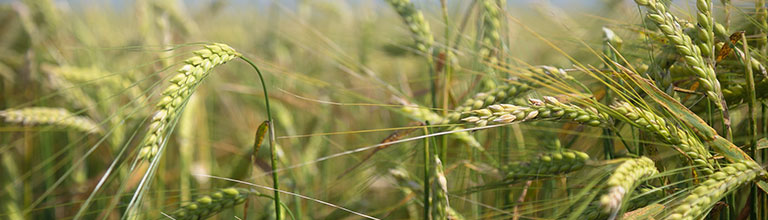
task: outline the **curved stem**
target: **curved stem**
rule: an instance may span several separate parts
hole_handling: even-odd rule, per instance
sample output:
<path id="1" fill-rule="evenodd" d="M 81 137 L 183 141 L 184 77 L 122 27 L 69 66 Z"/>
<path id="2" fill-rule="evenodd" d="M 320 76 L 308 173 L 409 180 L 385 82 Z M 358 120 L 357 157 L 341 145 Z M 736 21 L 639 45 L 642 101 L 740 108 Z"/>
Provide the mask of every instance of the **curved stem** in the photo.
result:
<path id="1" fill-rule="evenodd" d="M 275 125 L 273 121 L 270 109 L 269 98 L 268 93 L 264 79 L 261 72 L 258 68 L 252 61 L 248 59 L 243 56 L 238 57 L 243 60 L 249 64 L 257 73 L 261 82 L 264 94 L 267 115 L 268 121 L 272 124 L 269 127 L 269 138 L 271 166 L 271 170 L 273 181 L 273 186 L 275 209 L 275 216 L 277 220 L 282 220 L 281 215 L 281 208 L 282 208 L 279 195 L 279 188 L 278 175 L 276 171 L 277 161 L 276 155 L 275 140 L 275 134 L 274 129 Z"/>

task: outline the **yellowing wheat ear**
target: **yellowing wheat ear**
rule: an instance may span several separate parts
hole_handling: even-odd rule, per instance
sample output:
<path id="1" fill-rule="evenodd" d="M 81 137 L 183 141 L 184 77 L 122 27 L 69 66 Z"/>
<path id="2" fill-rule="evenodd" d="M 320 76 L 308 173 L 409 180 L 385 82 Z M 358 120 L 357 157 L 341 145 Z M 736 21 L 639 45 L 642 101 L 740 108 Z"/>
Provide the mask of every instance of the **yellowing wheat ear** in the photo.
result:
<path id="1" fill-rule="evenodd" d="M 182 106 L 196 89 L 198 84 L 202 82 L 208 75 L 212 69 L 229 61 L 240 56 L 234 49 L 225 44 L 215 43 L 216 44 L 206 45 L 205 48 L 194 52 L 195 56 L 191 57 L 184 61 L 185 65 L 178 70 L 178 73 L 169 80 L 170 84 L 162 93 L 161 99 L 156 105 L 156 109 L 150 124 L 148 134 L 141 146 L 142 147 L 139 153 L 139 158 L 151 159 L 157 154 L 160 147 L 164 142 L 170 124 L 176 119 L 183 109 Z"/>

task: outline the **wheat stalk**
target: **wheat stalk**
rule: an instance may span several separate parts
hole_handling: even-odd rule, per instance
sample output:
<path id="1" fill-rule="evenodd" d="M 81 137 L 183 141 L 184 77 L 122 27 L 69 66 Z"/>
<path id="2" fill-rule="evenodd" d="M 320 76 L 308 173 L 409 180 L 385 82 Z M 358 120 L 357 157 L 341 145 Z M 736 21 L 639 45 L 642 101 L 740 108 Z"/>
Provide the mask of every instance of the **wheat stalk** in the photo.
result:
<path id="1" fill-rule="evenodd" d="M 6 122 L 13 123 L 20 123 L 26 125 L 55 125 L 72 128 L 81 131 L 89 133 L 102 133 L 103 131 L 97 123 L 86 117 L 74 115 L 65 109 L 61 108 L 37 107 L 27 107 L 29 108 L 15 109 L 7 109 L 0 112 L 0 116 L 4 117 Z"/>
<path id="2" fill-rule="evenodd" d="M 617 167 L 607 181 L 608 192 L 600 198 L 600 203 L 603 213 L 617 213 L 621 207 L 624 198 L 642 178 L 658 174 L 658 171 L 655 166 L 654 161 L 646 157 L 642 157 L 637 159 L 629 159 Z"/>
<path id="3" fill-rule="evenodd" d="M 728 193 L 734 190 L 743 184 L 753 180 L 758 175 L 764 175 L 765 172 L 759 164 L 751 161 L 739 161 L 725 167 L 711 175 L 702 183 L 692 190 L 690 194 L 681 201 L 664 219 L 671 220 L 694 219 L 705 214 L 711 207 Z"/>
<path id="4" fill-rule="evenodd" d="M 241 55 L 227 45 L 216 43 L 217 44 L 206 45 L 205 48 L 194 52 L 195 56 L 191 57 L 184 61 L 185 65 L 178 70 L 178 74 L 174 75 L 169 81 L 171 83 L 162 93 L 160 100 L 156 105 L 156 109 L 150 125 L 147 138 L 143 141 L 139 155 L 140 158 L 151 159 L 158 153 L 159 147 L 164 142 L 170 123 L 176 119 L 183 109 L 183 105 L 201 82 L 206 78 L 212 69 L 233 59 Z"/>
<path id="5" fill-rule="evenodd" d="M 212 216 L 227 208 L 233 207 L 246 201 L 250 193 L 247 189 L 237 188 L 224 188 L 210 194 L 197 198 L 194 202 L 190 202 L 184 205 L 180 208 L 170 213 L 170 215 L 173 219 L 180 220 L 202 220 Z"/>
<path id="6" fill-rule="evenodd" d="M 683 56 L 684 60 L 689 66 L 690 70 L 697 76 L 702 87 L 705 91 L 706 96 L 717 106 L 720 111 L 724 109 L 721 89 L 713 68 L 705 62 L 699 47 L 694 45 L 690 37 L 684 33 L 682 28 L 678 22 L 676 17 L 669 12 L 664 4 L 655 0 L 634 0 L 637 4 L 648 8 L 648 13 L 647 17 L 657 25 L 664 35 L 674 46 L 677 52 Z M 706 36 L 713 38 L 708 31 Z M 709 22 L 709 28 L 711 30 L 711 22 Z M 697 4 L 703 0 L 697 0 Z"/>

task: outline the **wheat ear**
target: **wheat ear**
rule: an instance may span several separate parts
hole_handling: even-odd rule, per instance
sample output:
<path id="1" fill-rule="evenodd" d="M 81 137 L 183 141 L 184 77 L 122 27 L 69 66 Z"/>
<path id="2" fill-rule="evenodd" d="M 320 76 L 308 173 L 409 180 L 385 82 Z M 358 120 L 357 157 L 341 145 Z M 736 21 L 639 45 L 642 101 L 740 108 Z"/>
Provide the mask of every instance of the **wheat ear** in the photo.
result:
<path id="1" fill-rule="evenodd" d="M 629 200 L 627 206 L 627 210 L 633 210 L 644 207 L 651 204 L 658 202 L 660 199 L 664 198 L 664 194 L 662 190 L 657 188 L 640 187 L 636 190 L 639 197 Z M 586 219 L 590 220 L 597 219 L 608 219 L 609 216 L 602 212 L 602 206 L 600 201 L 593 201 L 587 208 L 587 209 L 580 213 L 574 213 L 574 217 L 576 216 L 580 217 L 577 219 Z"/>
<path id="2" fill-rule="evenodd" d="M 421 194 L 422 189 L 418 183 L 412 179 L 402 167 L 398 167 L 389 170 L 389 174 L 394 178 L 399 188 L 405 196 L 409 196 L 413 194 Z M 447 217 L 443 219 L 456 220 L 461 220 L 465 219 L 459 212 L 447 205 L 445 212 Z M 412 199 L 407 202 L 407 207 L 410 217 L 419 216 L 415 207 Z"/>
<path id="3" fill-rule="evenodd" d="M 543 174 L 557 175 L 558 174 L 567 173 L 576 170 L 581 169 L 589 159 L 589 155 L 583 152 L 566 149 L 558 152 L 551 152 L 545 153 L 533 159 L 527 161 L 519 162 L 509 165 L 502 169 L 508 172 L 505 178 L 510 182 L 514 182 L 522 180 L 527 180 L 539 178 Z"/>
<path id="4" fill-rule="evenodd" d="M 245 202 L 250 193 L 247 189 L 237 188 L 226 188 L 198 198 L 195 201 L 187 203 L 180 208 L 170 213 L 170 216 L 177 220 L 201 220 L 210 217 L 227 208 L 233 207 L 241 203 Z"/>
<path id="5" fill-rule="evenodd" d="M 751 161 L 739 161 L 725 167 L 711 175 L 702 183 L 692 190 L 691 194 L 681 201 L 664 219 L 669 220 L 689 220 L 698 219 L 699 216 L 703 215 L 717 202 L 721 199 L 729 192 L 736 189 L 743 184 L 753 180 L 758 174 L 763 176 L 765 172 L 759 164 Z"/>
<path id="6" fill-rule="evenodd" d="M 217 44 L 206 45 L 205 48 L 194 52 L 195 56 L 191 57 L 184 61 L 185 65 L 178 70 L 178 74 L 175 75 L 169 80 L 171 84 L 163 91 L 160 100 L 156 105 L 156 109 L 150 125 L 147 138 L 143 141 L 139 155 L 140 158 L 149 159 L 153 158 L 158 152 L 159 148 L 163 143 L 171 123 L 176 119 L 183 109 L 183 104 L 188 100 L 190 96 L 196 89 L 198 84 L 202 82 L 208 75 L 212 69 L 233 59 L 241 55 L 228 45 L 216 43 Z"/>
<path id="7" fill-rule="evenodd" d="M 404 21 L 413 35 L 418 50 L 428 56 L 431 56 L 430 52 L 434 39 L 429 26 L 424 17 L 421 11 L 417 10 L 414 4 L 409 0 L 386 0 L 391 5 Z"/>
<path id="8" fill-rule="evenodd" d="M 545 96 L 543 100 L 535 99 L 529 99 L 530 106 L 521 106 L 506 104 L 491 105 L 486 108 L 473 111 L 467 114 L 470 115 L 462 119 L 463 121 L 476 124 L 479 126 L 484 126 L 488 124 L 505 124 L 526 121 L 552 119 L 564 119 L 571 120 L 593 126 L 598 126 L 609 122 L 608 116 L 600 113 L 594 108 L 582 108 L 575 105 L 562 103 L 553 97 Z"/>
<path id="9" fill-rule="evenodd" d="M 623 116 L 618 118 L 636 127 L 659 136 L 665 143 L 669 144 L 685 153 L 686 156 L 692 159 L 697 168 L 709 175 L 714 171 L 709 159 L 711 155 L 701 142 L 692 134 L 673 125 L 668 124 L 666 120 L 653 112 L 641 109 L 627 102 L 617 102 L 610 106 L 610 107 Z"/>
<path id="10" fill-rule="evenodd" d="M 483 12 L 482 19 L 483 27 L 481 40 L 479 54 L 486 63 L 490 70 L 493 70 L 493 67 L 497 65 L 499 60 L 497 56 L 501 41 L 501 6 L 497 0 L 482 0 L 483 8 Z"/>
<path id="11" fill-rule="evenodd" d="M 698 45 L 699 48 L 703 57 L 711 57 L 714 53 L 714 33 L 712 12 L 711 10 L 712 6 L 712 2 L 709 0 L 696 0 L 697 12 L 697 18 L 698 26 L 697 30 L 698 38 L 700 42 Z"/>
<path id="12" fill-rule="evenodd" d="M 414 104 L 410 104 L 402 100 L 404 106 L 400 109 L 409 116 L 422 121 L 428 121 L 432 125 L 443 125 L 448 123 L 449 121 L 436 113 L 426 108 L 424 108 Z M 477 148 L 481 150 L 483 149 L 480 143 L 471 135 L 465 131 L 458 131 L 463 129 L 465 129 L 461 127 L 455 127 L 450 130 L 455 131 L 455 132 L 450 133 L 451 136 L 473 147 Z"/>
<path id="13" fill-rule="evenodd" d="M 433 212 L 433 218 L 438 219 L 447 219 L 449 215 L 447 211 L 450 206 L 448 195 L 448 185 L 447 179 L 445 175 L 443 165 L 441 161 L 436 154 L 434 157 L 434 170 L 433 187 L 431 188 L 433 191 L 433 201 L 434 205 Z"/>
<path id="14" fill-rule="evenodd" d="M 97 123 L 86 117 L 74 115 L 65 109 L 59 108 L 37 107 L 28 107 L 30 108 L 14 109 L 7 109 L 0 112 L 0 116 L 4 117 L 6 122 L 13 123 L 19 123 L 27 125 L 55 125 L 67 127 L 89 133 L 100 133 L 103 131 Z"/>
<path id="15" fill-rule="evenodd" d="M 648 8 L 648 13 L 647 17 L 657 25 L 664 35 L 674 46 L 677 52 L 682 55 L 685 61 L 698 78 L 701 85 L 704 90 L 706 95 L 720 110 L 724 109 L 722 102 L 722 93 L 720 88 L 720 84 L 716 77 L 714 69 L 705 62 L 699 47 L 694 45 L 690 37 L 684 33 L 682 28 L 678 22 L 675 16 L 669 13 L 665 5 L 657 0 L 634 0 L 637 4 Z M 697 4 L 703 0 L 697 0 Z M 708 33 L 706 37 L 711 37 Z M 711 21 L 709 23 L 711 28 Z"/>
<path id="16" fill-rule="evenodd" d="M 658 172 L 653 161 L 645 156 L 637 159 L 629 159 L 617 167 L 607 181 L 608 192 L 600 197 L 600 202 L 603 213 L 615 213 L 620 209 L 625 196 L 631 191 L 638 182 L 643 178 L 657 174 Z"/>
<path id="17" fill-rule="evenodd" d="M 567 72 L 562 69 L 550 66 L 537 66 L 520 73 L 520 77 L 509 78 L 505 83 L 498 86 L 476 94 L 472 98 L 466 99 L 462 105 L 455 108 L 455 111 L 448 114 L 449 123 L 455 123 L 459 122 L 462 116 L 469 112 L 487 107 L 494 104 L 511 103 L 522 94 L 536 88 L 540 87 L 541 83 L 537 83 L 530 80 L 538 75 L 540 77 L 545 76 L 560 79 L 571 79 Z M 526 102 L 524 100 L 520 102 Z"/>

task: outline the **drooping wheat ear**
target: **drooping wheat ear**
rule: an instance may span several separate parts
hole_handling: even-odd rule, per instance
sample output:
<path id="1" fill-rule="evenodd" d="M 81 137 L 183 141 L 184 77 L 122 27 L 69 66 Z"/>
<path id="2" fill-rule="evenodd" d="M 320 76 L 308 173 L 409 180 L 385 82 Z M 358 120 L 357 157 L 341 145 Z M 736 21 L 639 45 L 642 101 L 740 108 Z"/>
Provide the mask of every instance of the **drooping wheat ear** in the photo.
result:
<path id="1" fill-rule="evenodd" d="M 400 101 L 405 105 L 400 109 L 409 116 L 421 121 L 428 121 L 432 125 L 443 125 L 448 123 L 449 121 L 429 109 L 421 107 L 417 105 L 408 103 L 403 100 Z M 458 131 L 465 128 L 459 127 L 455 127 L 450 130 L 457 131 L 450 134 L 453 137 L 475 148 L 482 149 L 481 144 L 471 135 L 465 131 Z"/>
<path id="2" fill-rule="evenodd" d="M 491 105 L 486 108 L 473 111 L 467 114 L 470 115 L 462 119 L 463 121 L 476 124 L 479 126 L 484 126 L 488 124 L 504 124 L 527 121 L 553 119 L 564 119 L 571 120 L 593 126 L 597 126 L 609 123 L 609 117 L 605 114 L 600 113 L 595 109 L 590 107 L 586 108 L 579 107 L 575 105 L 562 103 L 553 97 L 545 96 L 542 100 L 529 98 L 530 106 L 521 106 L 506 104 Z"/>
<path id="3" fill-rule="evenodd" d="M 212 69 L 233 59 L 241 55 L 228 45 L 216 43 L 211 45 L 206 45 L 205 48 L 194 52 L 195 56 L 184 61 L 185 65 L 178 70 L 178 73 L 169 80 L 171 84 L 162 92 L 162 96 L 160 100 L 156 105 L 156 110 L 150 124 L 148 134 L 141 146 L 142 147 L 139 153 L 139 158 L 149 159 L 153 158 L 157 153 L 166 136 L 170 123 L 176 119 L 183 109 L 181 109 L 183 103 L 187 101 L 192 93 L 196 90 L 198 84 L 202 82 L 208 75 Z"/>
<path id="4" fill-rule="evenodd" d="M 0 116 L 4 117 L 6 122 L 13 123 L 19 123 L 27 125 L 54 125 L 67 127 L 89 133 L 102 133 L 103 131 L 100 126 L 89 118 L 73 114 L 65 109 L 59 108 L 37 107 L 28 107 L 30 108 L 14 109 L 7 109 L 0 112 Z"/>
<path id="5" fill-rule="evenodd" d="M 184 205 L 180 208 L 170 213 L 170 216 L 177 220 L 201 220 L 213 216 L 224 209 L 233 207 L 241 203 L 245 202 L 250 193 L 247 189 L 237 188 L 225 188 L 204 196 L 197 198 L 194 202 L 190 202 Z"/>
<path id="6" fill-rule="evenodd" d="M 483 7 L 482 22 L 483 26 L 482 35 L 480 46 L 479 54 L 488 67 L 488 70 L 493 71 L 493 69 L 498 63 L 498 49 L 501 43 L 501 6 L 497 0 L 482 0 Z"/>
<path id="7" fill-rule="evenodd" d="M 600 202 L 603 213 L 615 213 L 620 209 L 625 196 L 629 193 L 642 178 L 658 174 L 658 172 L 653 161 L 650 158 L 644 157 L 636 159 L 629 159 L 617 167 L 607 181 L 608 192 L 600 198 Z"/>
<path id="8" fill-rule="evenodd" d="M 435 219 L 447 219 L 448 216 L 447 209 L 450 205 L 448 197 L 448 183 L 444 172 L 443 165 L 440 159 L 435 154 L 434 159 L 435 166 L 434 172 L 433 187 L 431 188 L 433 191 L 433 204 L 434 202 L 433 217 Z"/>
<path id="9" fill-rule="evenodd" d="M 565 79 L 570 77 L 563 69 L 547 66 L 538 66 L 521 73 L 526 79 L 518 78 L 520 77 L 511 78 L 505 83 L 483 92 L 478 93 L 472 98 L 467 99 L 461 106 L 455 108 L 455 111 L 449 113 L 447 117 L 450 121 L 450 123 L 458 123 L 463 115 L 464 114 L 469 112 L 487 107 L 494 104 L 509 103 L 523 94 L 533 89 L 540 87 L 540 84 L 532 82 L 528 79 L 537 75 L 540 77 L 549 77 Z"/>
<path id="10" fill-rule="evenodd" d="M 732 190 L 734 190 L 743 184 L 752 181 L 758 175 L 763 175 L 766 173 L 759 164 L 751 161 L 740 161 L 722 168 L 722 169 L 707 177 L 707 180 L 700 184 L 692 190 L 690 194 L 677 205 L 665 219 L 667 220 L 696 219 L 705 214 L 717 202 Z"/>
<path id="11" fill-rule="evenodd" d="M 508 172 L 505 179 L 512 182 L 523 180 L 529 180 L 538 178 L 544 175 L 554 175 L 566 173 L 576 170 L 581 169 L 589 159 L 589 155 L 579 151 L 566 149 L 561 151 L 545 153 L 533 159 L 527 161 L 519 162 L 509 165 L 502 169 Z"/>
<path id="12" fill-rule="evenodd" d="M 709 160 L 712 156 L 696 136 L 685 130 L 679 128 L 674 125 L 668 124 L 666 120 L 660 116 L 650 111 L 642 109 L 626 102 L 617 102 L 610 106 L 610 107 L 623 116 L 618 118 L 626 122 L 647 132 L 653 133 L 662 139 L 665 143 L 669 144 L 685 153 L 687 157 L 691 158 L 698 169 L 707 174 L 711 174 L 714 170 Z"/>
<path id="13" fill-rule="evenodd" d="M 391 5 L 404 21 L 413 35 L 418 50 L 428 56 L 431 56 L 430 50 L 432 46 L 434 39 L 430 29 L 429 25 L 425 20 L 421 11 L 417 10 L 414 4 L 409 0 L 386 0 Z"/>
<path id="14" fill-rule="evenodd" d="M 707 96 L 720 110 L 723 110 L 722 99 L 722 95 L 719 82 L 716 77 L 714 69 L 705 62 L 699 47 L 694 45 L 690 37 L 684 33 L 675 16 L 669 13 L 665 5 L 657 0 L 634 0 L 638 4 L 648 8 L 648 13 L 647 17 L 651 20 L 656 23 L 659 28 L 665 36 L 675 47 L 677 52 L 682 55 L 692 72 L 698 77 L 699 81 Z M 697 0 L 697 4 L 703 0 Z M 711 21 L 709 24 L 711 30 Z M 706 36 L 711 37 L 711 35 Z"/>

